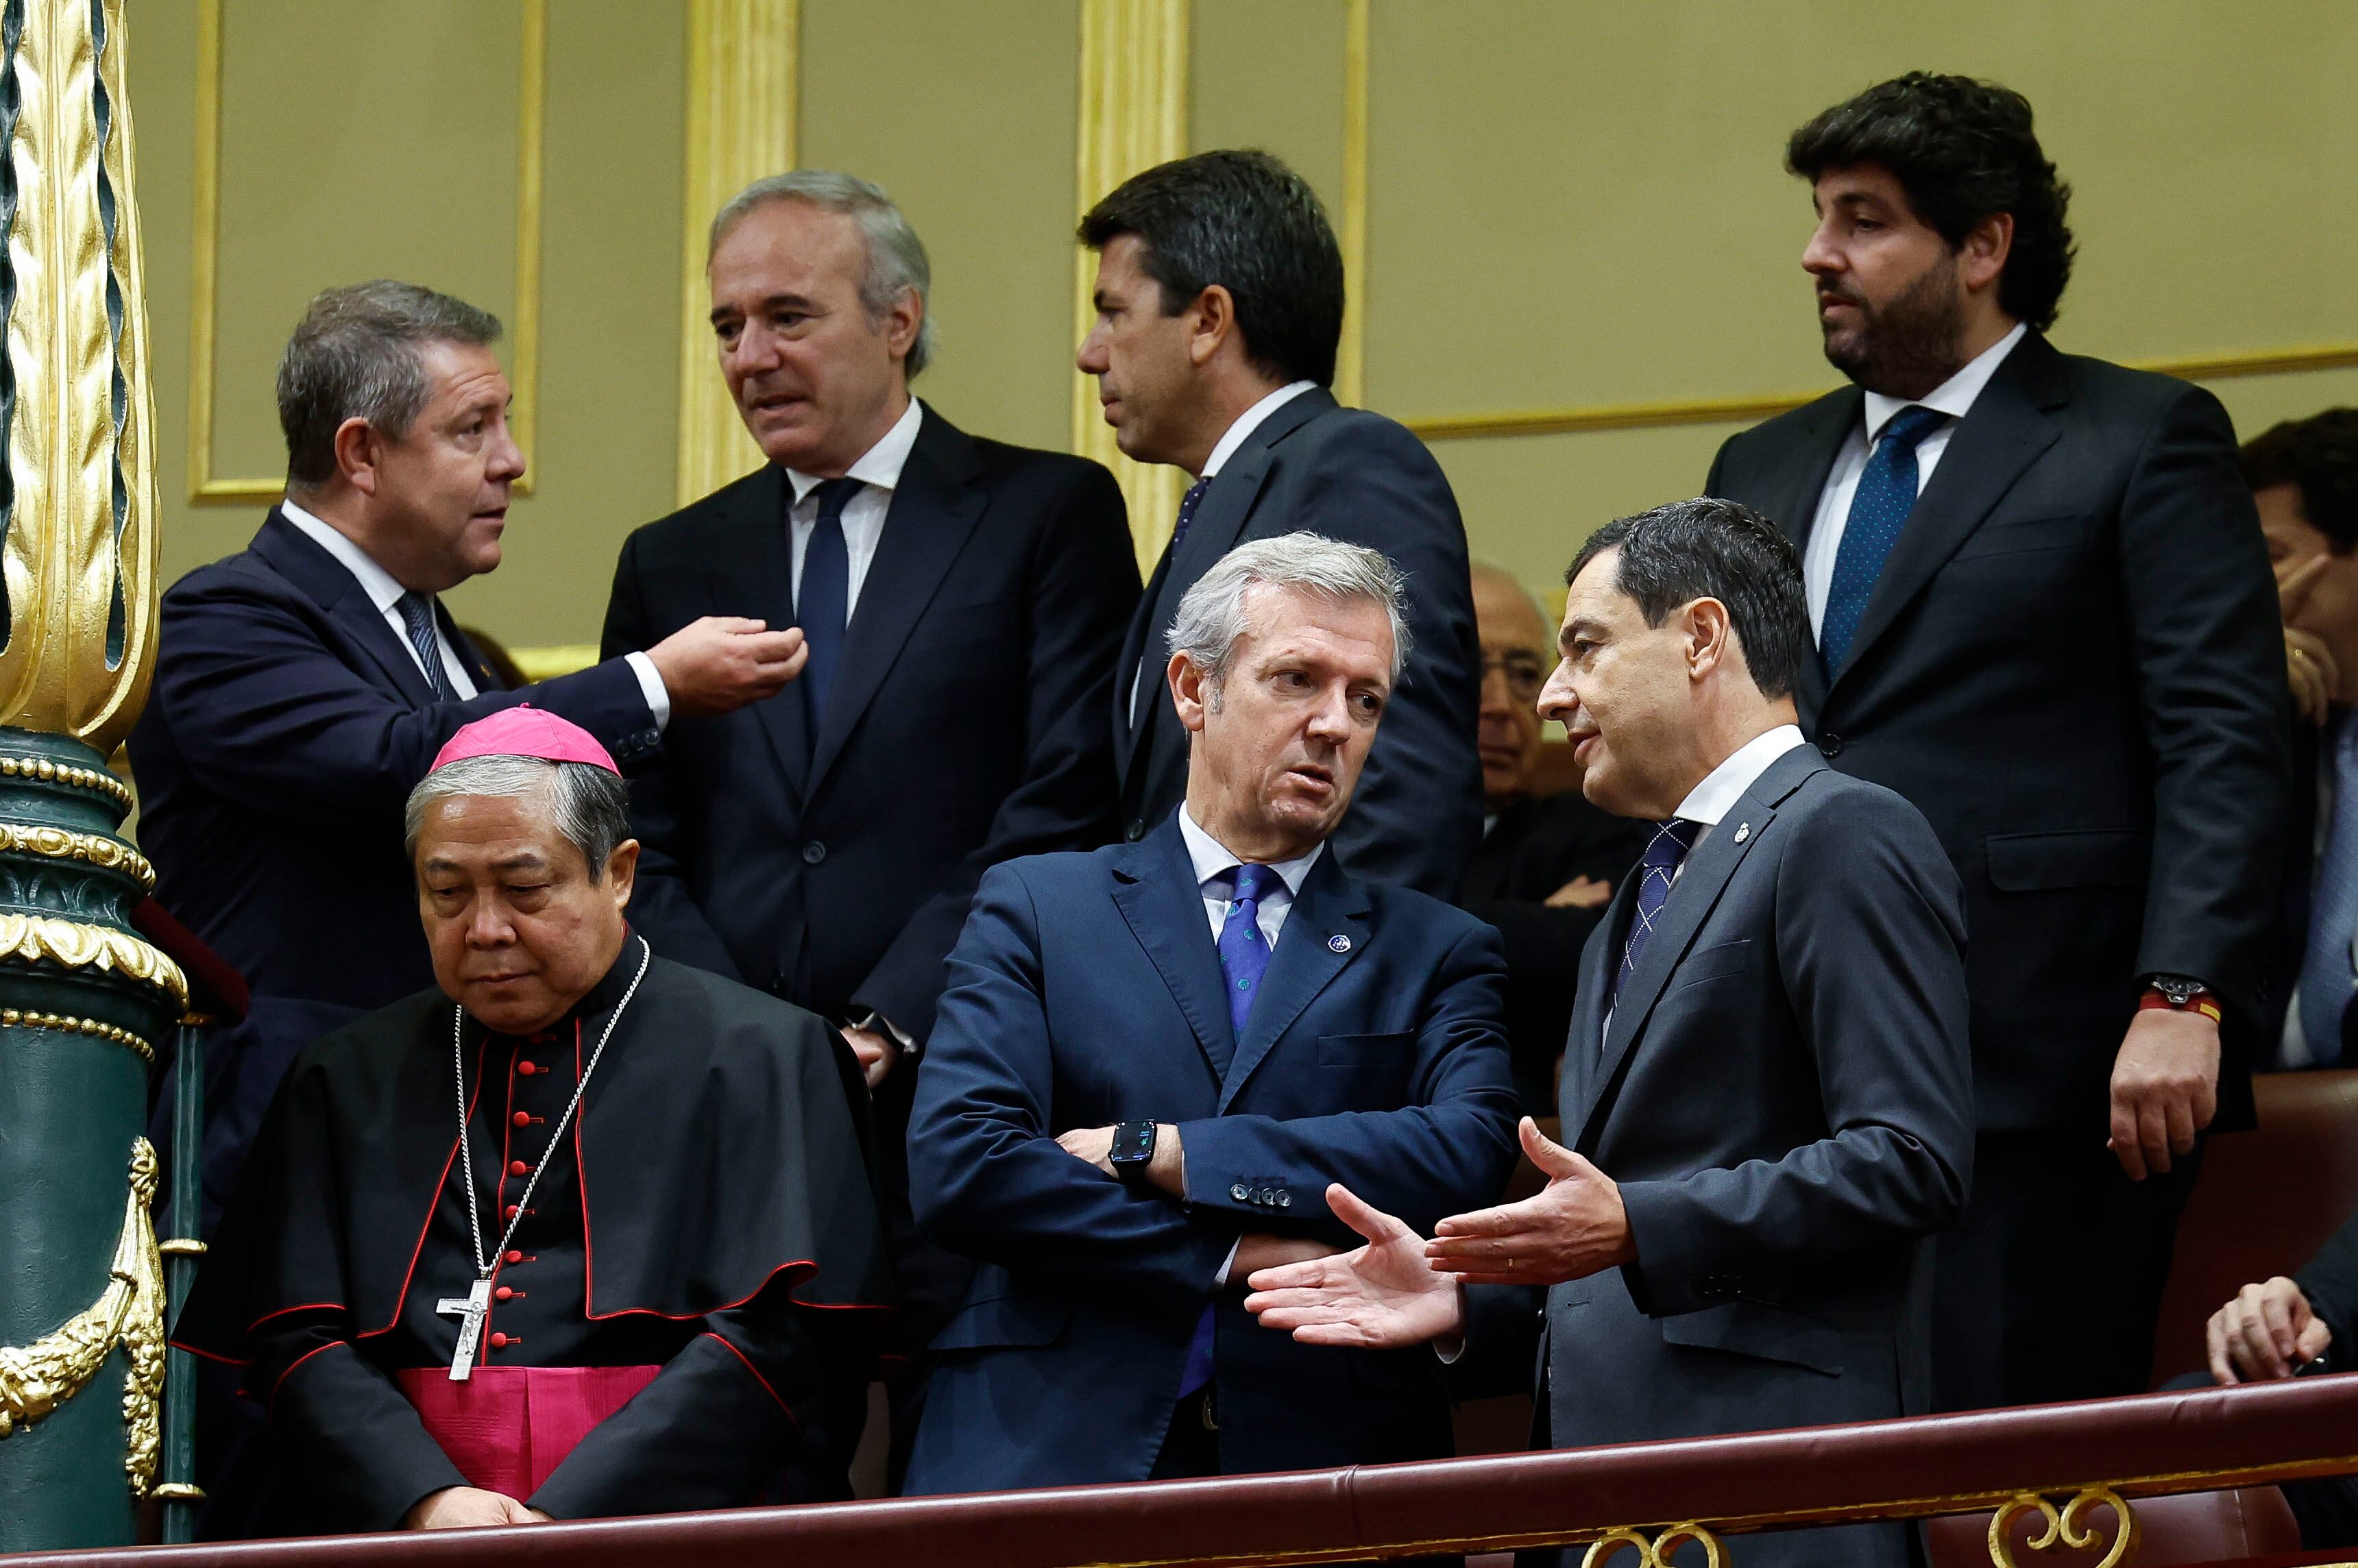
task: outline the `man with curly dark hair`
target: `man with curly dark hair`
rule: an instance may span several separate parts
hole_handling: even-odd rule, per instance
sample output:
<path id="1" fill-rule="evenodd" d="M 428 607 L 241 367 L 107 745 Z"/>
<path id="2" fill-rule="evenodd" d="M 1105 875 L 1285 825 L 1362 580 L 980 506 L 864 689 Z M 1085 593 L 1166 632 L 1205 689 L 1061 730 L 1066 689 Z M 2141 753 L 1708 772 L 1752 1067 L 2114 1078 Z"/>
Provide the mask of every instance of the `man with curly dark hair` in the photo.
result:
<path id="1" fill-rule="evenodd" d="M 1827 358 L 1855 384 L 1726 442 L 1707 487 L 1773 517 L 1801 548 L 1817 656 L 1804 663 L 1801 722 L 1836 768 L 1898 790 L 1931 819 L 1965 885 L 1978 1133 L 1967 1216 L 1942 1240 L 1936 1271 L 1934 1404 L 1950 1410 L 2135 1392 L 2146 1385 L 2159 1295 L 2203 1130 L 2250 1125 L 2249 1072 L 2269 1045 L 2266 955 L 2287 795 L 2286 670 L 2272 581 L 2228 416 L 2211 394 L 2177 380 L 2059 352 L 2047 340 L 2074 259 L 2066 186 L 2039 144 L 2028 101 L 1996 83 L 1917 72 L 1878 84 L 1814 117 L 1790 138 L 1787 168 L 1810 185 L 1819 222 L 1804 252 Z"/>

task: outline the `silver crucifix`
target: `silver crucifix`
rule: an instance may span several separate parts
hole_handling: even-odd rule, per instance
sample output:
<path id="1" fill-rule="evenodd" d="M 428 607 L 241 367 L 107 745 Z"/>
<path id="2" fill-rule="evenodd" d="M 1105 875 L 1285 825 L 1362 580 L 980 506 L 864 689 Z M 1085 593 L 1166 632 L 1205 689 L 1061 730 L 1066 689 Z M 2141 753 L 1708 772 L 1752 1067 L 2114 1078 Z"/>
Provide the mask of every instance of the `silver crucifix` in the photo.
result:
<path id="1" fill-rule="evenodd" d="M 491 1308 L 492 1288 L 489 1279 L 478 1279 L 465 1299 L 445 1298 L 438 1300 L 436 1309 L 438 1314 L 460 1316 L 461 1322 L 449 1376 L 452 1381 L 469 1381 L 481 1336 L 482 1327 Z"/>

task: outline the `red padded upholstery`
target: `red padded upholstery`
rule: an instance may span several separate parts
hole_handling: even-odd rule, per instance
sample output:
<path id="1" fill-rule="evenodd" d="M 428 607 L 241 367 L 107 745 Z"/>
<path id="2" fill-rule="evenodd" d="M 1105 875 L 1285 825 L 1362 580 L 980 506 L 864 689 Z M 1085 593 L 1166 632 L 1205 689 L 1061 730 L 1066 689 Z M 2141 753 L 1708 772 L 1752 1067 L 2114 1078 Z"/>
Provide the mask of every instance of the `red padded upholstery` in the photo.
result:
<path id="1" fill-rule="evenodd" d="M 2204 1325 L 2212 1313 L 2245 1283 L 2297 1271 L 2358 1208 L 2358 1070 L 2263 1074 L 2255 1080 L 2258 1130 L 2213 1138 L 2205 1148 L 2203 1169 L 2178 1229 L 2175 1256 L 2158 1325 L 2152 1375 L 2153 1384 L 2204 1368 Z"/>

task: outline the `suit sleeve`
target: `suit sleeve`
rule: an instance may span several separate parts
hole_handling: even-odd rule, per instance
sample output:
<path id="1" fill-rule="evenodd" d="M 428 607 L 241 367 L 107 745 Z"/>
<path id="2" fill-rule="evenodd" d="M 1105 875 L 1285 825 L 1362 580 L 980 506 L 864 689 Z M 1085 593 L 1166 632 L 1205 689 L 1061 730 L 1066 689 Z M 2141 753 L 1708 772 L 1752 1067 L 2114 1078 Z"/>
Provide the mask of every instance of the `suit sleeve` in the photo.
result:
<path id="1" fill-rule="evenodd" d="M 853 995 L 853 1016 L 873 1010 L 921 1044 L 930 1036 L 949 953 L 958 937 L 984 870 L 1022 855 L 1096 848 L 1115 837 L 1118 800 L 1112 738 L 1103 719 L 1120 649 L 1140 594 L 1139 576 L 1121 493 L 1109 472 L 1092 462 L 1053 507 L 1051 520 L 1038 535 L 1024 616 L 1029 634 L 1025 761 L 1021 780 L 998 806 L 984 841 L 962 860 L 936 892 L 917 907 Z"/>
<path id="2" fill-rule="evenodd" d="M 691 896 L 684 868 L 695 860 L 693 818 L 679 804 L 696 795 L 687 746 L 668 746 L 658 764 L 637 773 L 631 782 L 633 827 L 641 847 L 630 918 L 663 956 L 736 980 L 741 978 L 724 943 Z M 620 555 L 601 637 L 601 659 L 619 665 L 626 653 L 645 651 L 676 628 L 656 626 L 646 606 L 639 554 L 643 534 L 633 533 Z"/>
<path id="3" fill-rule="evenodd" d="M 1160 1195 L 1137 1193 L 1056 1144 L 1050 1029 L 1042 994 L 1037 919 L 1030 891 L 1013 869 L 1001 866 L 985 873 L 965 931 L 949 960 L 949 982 L 917 1083 L 908 1137 L 911 1197 L 917 1220 L 942 1245 L 1067 1288 L 1138 1287 L 1162 1299 L 1209 1299 L 1215 1275 L 1243 1227 L 1199 1221 Z"/>
<path id="4" fill-rule="evenodd" d="M 1238 1228 L 1265 1228 L 1272 1217 L 1304 1225 L 1326 1239 L 1355 1246 L 1358 1238 L 1328 1212 L 1323 1194 L 1337 1181 L 1369 1203 L 1428 1235 L 1441 1217 L 1495 1203 L 1513 1168 L 1518 1103 L 1509 1070 L 1502 1023 L 1504 973 L 1497 934 L 1487 926 L 1471 925 L 1441 963 L 1413 1045 L 1409 1104 L 1401 1108 L 1282 1119 L 1261 1115 L 1232 1115 L 1179 1123 L 1189 1203 L 1199 1215 L 1224 1215 Z M 1279 1217 L 1252 1195 L 1271 1186 L 1293 1197 Z"/>
<path id="5" fill-rule="evenodd" d="M 2335 1372 L 2358 1369 L 2358 1219 L 2353 1219 L 2337 1232 L 2294 1278 L 2316 1315 L 2326 1323 L 2332 1335 L 2328 1347 L 2329 1368 Z"/>
<path id="6" fill-rule="evenodd" d="M 1520 1286 L 1464 1286 L 1465 1329 L 1463 1349 L 1455 1360 L 1441 1364 L 1441 1379 L 1453 1399 L 1460 1400 L 1500 1397 L 1520 1393 L 1544 1396 L 1537 1374 L 1547 1292 L 1544 1289 Z"/>
<path id="7" fill-rule="evenodd" d="M 397 819 L 411 788 L 428 772 L 437 751 L 464 724 L 525 702 L 568 718 L 598 737 L 626 768 L 659 752 L 661 740 L 633 670 L 618 659 L 530 687 L 418 708 L 371 683 L 334 655 L 299 614 L 224 571 L 167 596 L 158 633 L 170 656 L 159 662 L 153 693 L 191 771 L 213 792 L 252 809 L 309 822 L 349 823 L 356 815 Z"/>
<path id="8" fill-rule="evenodd" d="M 309 1513 L 339 1532 L 395 1530 L 409 1509 L 431 1492 L 469 1483 L 425 1427 L 416 1411 L 389 1376 L 358 1351 L 348 1336 L 350 1324 L 340 1314 L 290 1319 L 254 1338 L 244 1387 L 265 1406 L 281 1453 L 300 1477 Z"/>
<path id="9" fill-rule="evenodd" d="M 773 1287 L 745 1307 L 710 1314 L 701 1333 L 673 1357 L 647 1387 L 587 1434 L 527 1502 L 556 1519 L 587 1519 L 736 1507 L 752 1500 L 785 1461 L 801 1429 L 815 1417 L 825 1390 L 821 1371 L 829 1333 L 819 1314 L 794 1305 L 788 1289 Z"/>
<path id="10" fill-rule="evenodd" d="M 1846 795 L 1840 808 L 1792 813 L 1793 836 L 1780 855 L 1775 899 L 1776 948 L 1784 989 L 1812 1059 L 1829 1134 L 1778 1158 L 1619 1186 L 1638 1258 L 1623 1271 L 1638 1305 L 1655 1316 L 1692 1310 L 1781 1281 L 1811 1261 L 1934 1233 L 1961 1215 L 1970 1173 L 1974 1123 L 1961 888 L 1947 857 L 1920 816 L 1898 796 L 1877 789 Z"/>
<path id="11" fill-rule="evenodd" d="M 2137 972 L 2185 974 L 2201 979 L 2220 993 L 2233 1033 L 2258 1044 L 2264 1007 L 2258 986 L 2290 797 L 2288 687 L 2277 595 L 2253 502 L 2238 470 L 2233 425 L 2210 392 L 2188 385 L 2156 424 L 2121 503 L 2119 563 L 2146 727 L 2155 762 L 2154 836 Z"/>
<path id="12" fill-rule="evenodd" d="M 1380 550 L 1406 574 L 1412 649 L 1334 844 L 1347 867 L 1362 880 L 1408 886 L 1445 901 L 1454 898 L 1463 861 L 1479 835 L 1482 795 L 1476 733 L 1481 676 L 1473 620 L 1467 546 L 1456 503 L 1438 463 L 1411 433 L 1391 422 L 1364 417 L 1318 448 L 1294 512 L 1283 524 Z"/>

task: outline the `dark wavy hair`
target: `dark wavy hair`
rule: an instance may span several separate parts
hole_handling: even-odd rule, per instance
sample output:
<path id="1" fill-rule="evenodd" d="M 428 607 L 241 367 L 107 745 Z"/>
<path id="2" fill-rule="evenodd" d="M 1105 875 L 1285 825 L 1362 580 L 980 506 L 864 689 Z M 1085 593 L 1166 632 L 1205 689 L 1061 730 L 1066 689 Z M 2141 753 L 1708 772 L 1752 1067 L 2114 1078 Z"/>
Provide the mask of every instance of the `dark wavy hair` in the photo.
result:
<path id="1" fill-rule="evenodd" d="M 2022 94 L 1998 84 L 1961 76 L 1913 72 L 1878 84 L 1818 114 L 1791 135 L 1785 158 L 1790 172 L 1812 182 L 1828 171 L 1865 165 L 1882 168 L 1899 180 L 1914 212 L 1954 247 L 1985 218 L 2003 212 L 2014 217 L 2012 245 L 1999 284 L 1999 304 L 2008 314 L 2042 331 L 2052 326 L 2071 270 L 2075 242 L 2065 219 L 2071 192 L 2034 135 L 2032 106 Z"/>
<path id="2" fill-rule="evenodd" d="M 2279 422 L 2241 448 L 2240 461 L 2245 482 L 2255 492 L 2288 483 L 2299 487 L 2303 517 L 2329 538 L 2335 554 L 2347 555 L 2358 546 L 2358 408 L 2336 407 L 2297 421 Z"/>
<path id="3" fill-rule="evenodd" d="M 1812 644 L 1801 558 L 1787 535 L 1760 514 L 1730 500 L 1704 497 L 1670 503 L 1607 523 L 1586 538 L 1564 575 L 1568 588 L 1597 556 L 1618 549 L 1614 586 L 1637 602 L 1649 628 L 1658 628 L 1675 609 L 1704 597 L 1726 606 L 1730 622 L 1754 682 L 1763 696 L 1772 699 L 1792 694 Z"/>
<path id="4" fill-rule="evenodd" d="M 1078 237 L 1089 249 L 1100 250 L 1121 234 L 1136 234 L 1142 243 L 1141 269 L 1158 284 L 1164 315 L 1177 315 L 1214 284 L 1228 289 L 1249 359 L 1263 372 L 1284 381 L 1304 380 L 1331 386 L 1344 317 L 1345 280 L 1340 249 L 1322 206 L 1307 182 L 1277 157 L 1258 150 L 1218 150 L 1163 163 L 1134 176 L 1096 203 L 1079 225 Z"/>

